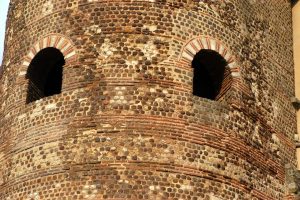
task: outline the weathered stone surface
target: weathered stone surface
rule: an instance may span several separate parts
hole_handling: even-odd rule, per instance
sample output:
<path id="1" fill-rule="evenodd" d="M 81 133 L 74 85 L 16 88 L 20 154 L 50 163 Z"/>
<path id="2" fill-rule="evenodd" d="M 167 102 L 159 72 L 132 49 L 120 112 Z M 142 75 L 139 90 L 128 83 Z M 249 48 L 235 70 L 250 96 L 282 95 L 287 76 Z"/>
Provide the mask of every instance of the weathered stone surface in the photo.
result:
<path id="1" fill-rule="evenodd" d="M 78 199 L 142 199 L 269 200 L 294 199 L 297 186 L 285 167 L 289 163 L 292 169 L 296 163 L 294 137 L 296 130 L 295 110 L 289 100 L 294 95 L 291 20 L 291 4 L 285 0 L 268 1 L 238 0 L 210 1 L 204 0 L 11 0 L 6 35 L 5 51 L 0 83 L 0 200 L 41 199 L 45 200 Z M 57 48 L 63 53 L 66 62 L 63 73 L 62 93 L 26 104 L 28 82 L 26 74 L 31 61 L 40 50 L 49 47 Z M 193 68 L 190 63 L 199 49 L 211 49 L 221 54 L 228 63 L 225 87 L 216 102 L 192 95 Z"/>

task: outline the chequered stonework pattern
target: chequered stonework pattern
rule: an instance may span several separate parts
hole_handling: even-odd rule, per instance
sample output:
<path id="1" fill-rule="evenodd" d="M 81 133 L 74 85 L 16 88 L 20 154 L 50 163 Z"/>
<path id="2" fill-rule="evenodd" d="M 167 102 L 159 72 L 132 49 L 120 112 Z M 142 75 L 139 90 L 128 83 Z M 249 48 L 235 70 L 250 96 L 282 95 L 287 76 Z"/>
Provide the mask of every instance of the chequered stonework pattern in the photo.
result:
<path id="1" fill-rule="evenodd" d="M 7 24 L 4 59 L 0 75 L 0 200 L 21 200 L 28 199 L 51 200 L 115 199 L 188 200 L 295 200 L 297 190 L 293 173 L 296 164 L 294 137 L 296 130 L 295 111 L 289 100 L 294 94 L 294 82 L 292 54 L 291 11 L 290 3 L 285 0 L 254 1 L 250 0 L 85 0 L 11 0 Z M 62 93 L 26 104 L 28 81 L 25 77 L 30 62 L 39 51 L 48 47 L 58 48 L 67 60 L 63 70 Z M 224 90 L 217 102 L 192 95 L 193 71 L 191 64 L 194 55 L 202 49 L 215 50 L 226 59 L 228 66 Z"/>

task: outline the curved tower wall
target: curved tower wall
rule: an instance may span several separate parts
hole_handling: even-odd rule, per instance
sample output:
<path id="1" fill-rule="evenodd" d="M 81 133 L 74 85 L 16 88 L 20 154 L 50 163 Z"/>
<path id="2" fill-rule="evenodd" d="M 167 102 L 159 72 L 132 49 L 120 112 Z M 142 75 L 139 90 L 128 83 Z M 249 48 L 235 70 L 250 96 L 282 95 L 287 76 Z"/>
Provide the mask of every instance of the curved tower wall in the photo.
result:
<path id="1" fill-rule="evenodd" d="M 295 112 L 290 103 L 290 97 L 294 96 L 292 50 L 291 13 L 290 3 L 284 0 L 274 1 L 226 0 L 222 1 L 172 0 L 124 1 L 112 0 L 11 0 L 7 24 L 4 58 L 0 86 L 0 199 L 43 199 L 47 200 L 62 199 L 260 199 L 276 200 L 288 198 L 289 191 L 287 187 L 285 164 L 296 165 L 294 139 L 296 128 Z M 56 48 L 63 53 L 65 61 L 61 94 L 47 97 L 26 104 L 29 83 L 26 74 L 31 61 L 39 51 L 49 47 Z M 193 71 L 191 64 L 193 57 L 202 49 L 210 49 L 220 54 L 227 62 L 228 79 L 222 97 L 215 101 L 192 95 Z"/>

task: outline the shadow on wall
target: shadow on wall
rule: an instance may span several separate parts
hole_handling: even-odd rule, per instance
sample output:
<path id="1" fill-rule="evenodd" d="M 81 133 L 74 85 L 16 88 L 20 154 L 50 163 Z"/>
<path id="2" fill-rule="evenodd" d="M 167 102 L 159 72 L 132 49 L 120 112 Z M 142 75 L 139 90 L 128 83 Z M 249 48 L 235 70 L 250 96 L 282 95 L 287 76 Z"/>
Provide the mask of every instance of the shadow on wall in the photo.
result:
<path id="1" fill-rule="evenodd" d="M 50 47 L 42 50 L 34 57 L 29 66 L 26 76 L 28 80 L 28 87 L 26 103 L 30 103 L 40 99 L 44 97 L 50 96 L 61 93 L 62 85 L 63 67 L 65 64 L 64 56 L 59 50 L 55 48 Z"/>
<path id="2" fill-rule="evenodd" d="M 216 100 L 218 95 L 222 89 L 222 85 L 224 78 L 225 69 L 227 65 L 226 61 L 221 55 L 214 51 L 206 49 L 201 49 L 195 56 L 192 62 L 192 67 L 194 68 L 193 89 L 193 94 L 197 96 L 213 100 Z"/>

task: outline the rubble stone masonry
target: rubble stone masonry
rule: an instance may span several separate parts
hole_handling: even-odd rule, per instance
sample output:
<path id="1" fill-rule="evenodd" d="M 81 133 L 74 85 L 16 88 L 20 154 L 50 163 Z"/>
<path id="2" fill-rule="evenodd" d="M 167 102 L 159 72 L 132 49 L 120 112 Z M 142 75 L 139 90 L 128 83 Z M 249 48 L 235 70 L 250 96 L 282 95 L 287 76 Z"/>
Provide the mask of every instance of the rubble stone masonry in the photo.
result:
<path id="1" fill-rule="evenodd" d="M 78 0 L 11 0 L 8 16 L 4 58 L 0 75 L 0 200 L 55 200 L 98 199 L 205 200 L 295 200 L 298 190 L 294 174 L 296 165 L 294 136 L 297 132 L 295 110 L 290 100 L 294 95 L 294 81 L 291 2 L 284 0 Z M 39 95 L 29 93 L 28 68 L 40 51 L 51 47 L 59 50 L 64 55 L 63 77 L 61 93 L 41 98 L 32 102 L 27 101 L 28 95 Z M 193 95 L 193 75 L 192 60 L 201 49 L 212 50 L 222 56 L 228 65 L 220 94 L 215 101 Z"/>

